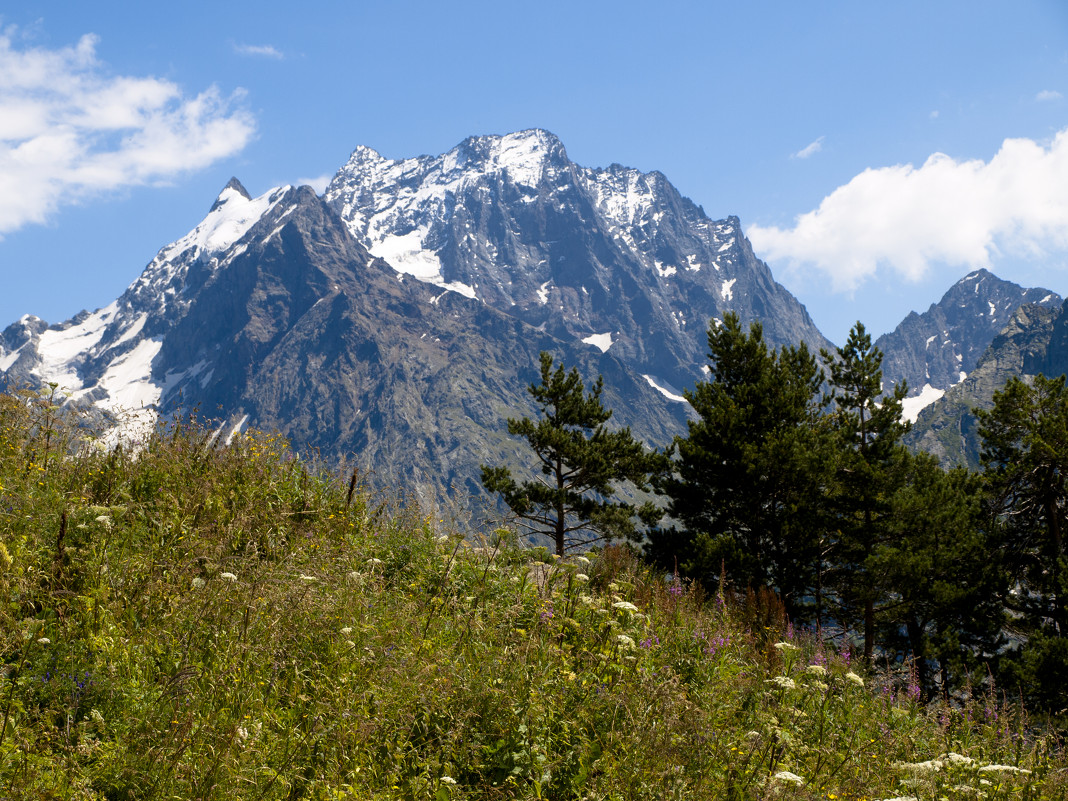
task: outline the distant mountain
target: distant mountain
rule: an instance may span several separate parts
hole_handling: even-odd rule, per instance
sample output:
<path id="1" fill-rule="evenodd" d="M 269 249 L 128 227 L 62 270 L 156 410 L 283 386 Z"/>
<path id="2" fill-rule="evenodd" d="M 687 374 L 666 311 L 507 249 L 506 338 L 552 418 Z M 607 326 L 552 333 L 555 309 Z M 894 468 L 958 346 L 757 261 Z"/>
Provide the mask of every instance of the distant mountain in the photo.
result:
<path id="1" fill-rule="evenodd" d="M 1025 304 L 1016 310 L 1003 330 L 996 336 L 966 379 L 946 391 L 944 397 L 921 412 L 906 441 L 911 447 L 933 453 L 946 467 L 962 465 L 978 469 L 981 447 L 973 408 L 992 408 L 994 392 L 1001 390 L 1009 377 L 1018 376 L 1028 379 L 1040 373 L 1054 378 L 1068 372 L 1068 303 L 1055 308 L 1040 304 Z"/>
<path id="2" fill-rule="evenodd" d="M 910 393 L 904 404 L 906 417 L 914 421 L 920 411 L 965 379 L 977 366 L 982 355 L 1023 304 L 1034 303 L 1051 308 L 1060 307 L 1061 297 L 1048 289 L 1023 287 L 1001 279 L 986 270 L 978 270 L 966 276 L 949 289 L 939 302 L 931 305 L 923 314 L 911 313 L 891 332 L 880 337 L 875 343 L 884 353 L 883 372 L 888 389 L 906 381 Z"/>
<path id="3" fill-rule="evenodd" d="M 539 352 L 547 349 L 591 378 L 604 374 L 606 402 L 617 411 L 614 420 L 655 446 L 684 431 L 687 409 L 679 390 L 702 377 L 709 320 L 733 309 L 745 320 L 762 320 L 771 343 L 828 345 L 801 306 L 754 256 L 736 217 L 714 222 L 659 175 L 618 167 L 595 171 L 571 163 L 558 139 L 541 130 L 469 139 L 445 155 L 392 162 L 359 147 L 320 199 L 310 188 L 281 187 L 254 198 L 234 179 L 224 188 L 200 226 L 162 250 L 120 298 L 103 308 L 54 326 L 27 315 L 0 333 L 0 377 L 9 383 L 57 383 L 77 402 L 126 419 L 127 431 L 184 408 L 225 419 L 225 436 L 245 426 L 282 431 L 298 448 L 357 462 L 380 485 L 416 489 L 425 501 L 478 492 L 478 463 L 522 460 L 520 444 L 506 432 L 505 417 L 534 413 L 525 389 L 535 379 Z"/>

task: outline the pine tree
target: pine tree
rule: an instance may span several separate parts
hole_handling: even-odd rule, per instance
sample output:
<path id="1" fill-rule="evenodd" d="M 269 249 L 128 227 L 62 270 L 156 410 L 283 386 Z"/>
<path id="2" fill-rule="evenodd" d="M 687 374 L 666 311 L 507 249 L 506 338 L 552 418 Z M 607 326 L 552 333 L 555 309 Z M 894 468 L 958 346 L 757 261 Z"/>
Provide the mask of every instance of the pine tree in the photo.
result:
<path id="1" fill-rule="evenodd" d="M 708 332 L 711 381 L 700 383 L 685 395 L 699 418 L 689 422 L 688 436 L 675 439 L 672 472 L 659 486 L 670 499 L 668 513 L 679 525 L 649 533 L 649 554 L 667 567 L 677 564 L 683 571 L 714 587 L 723 566 L 728 580 L 741 589 L 771 588 L 779 593 L 791 616 L 802 614 L 803 600 L 812 590 L 818 558 L 822 486 L 829 441 L 819 413 L 822 373 L 805 345 L 773 351 L 764 340 L 761 324 L 754 322 L 745 334 L 737 315 L 728 312 L 720 325 L 714 320 Z"/>
<path id="2" fill-rule="evenodd" d="M 1030 383 L 1014 376 L 995 397 L 991 410 L 977 410 L 992 524 L 1003 544 L 1000 552 L 1013 589 L 1002 596 L 1010 614 L 1017 647 L 1002 657 L 1001 683 L 1016 690 L 1032 705 L 1061 713 L 1068 704 L 1068 555 L 1065 538 L 1068 527 L 1068 392 L 1065 375 L 1053 380 L 1040 374 Z"/>
<path id="3" fill-rule="evenodd" d="M 610 432 L 605 425 L 613 413 L 600 402 L 604 383 L 601 376 L 588 394 L 576 368 L 567 373 L 562 365 L 555 368 L 551 354 L 540 353 L 540 384 L 531 384 L 528 390 L 540 409 L 540 420 L 525 418 L 507 420 L 509 434 L 524 437 L 536 455 L 537 479 L 517 482 L 508 468 L 482 466 L 482 483 L 489 491 L 498 493 L 529 531 L 551 537 L 558 555 L 571 548 L 614 538 L 638 539 L 639 531 L 635 518 L 649 526 L 657 522 L 662 512 L 651 502 L 637 505 L 614 499 L 621 484 L 627 482 L 638 490 L 649 490 L 650 474 L 661 468 L 664 456 L 648 450 L 625 428 Z"/>
<path id="4" fill-rule="evenodd" d="M 875 554 L 876 570 L 883 578 L 886 593 L 880 617 L 887 651 L 912 651 L 923 696 L 930 697 L 936 688 L 931 666 L 937 665 L 943 695 L 981 669 L 981 659 L 998 652 L 1003 644 L 1002 627 L 1006 621 L 1001 600 L 1006 583 L 989 530 L 984 523 L 981 476 L 959 467 L 946 473 L 935 458 L 927 453 L 911 454 L 903 450 L 901 470 L 905 478 L 891 500 L 888 543 Z"/>
<path id="5" fill-rule="evenodd" d="M 993 409 L 977 411 L 983 443 L 982 456 L 995 513 L 1008 533 L 1012 548 L 1010 557 L 1019 579 L 1028 591 L 1019 594 L 1015 609 L 1035 624 L 1048 623 L 1052 633 L 1060 637 L 1068 636 L 1068 556 L 1065 545 L 1065 534 L 1068 529 L 1068 393 L 1065 376 L 1052 380 L 1038 374 L 1031 385 L 1016 376 L 1009 380 L 1002 391 L 995 393 Z"/>
<path id="6" fill-rule="evenodd" d="M 841 615 L 862 617 L 864 636 L 864 656 L 870 663 L 874 650 L 876 602 L 883 594 L 875 556 L 887 539 L 891 496 L 903 476 L 899 455 L 901 439 L 909 428 L 901 419 L 903 399 L 908 392 L 904 382 L 888 395 L 883 392 L 881 351 L 873 346 L 863 324 L 858 321 L 851 330 L 846 344 L 832 353 L 825 350 L 820 353 L 830 369 L 831 401 L 834 405 L 833 419 L 839 438 L 839 453 L 835 481 L 831 489 L 832 505 L 837 518 L 838 537 L 832 549 L 830 582 L 842 606 Z"/>

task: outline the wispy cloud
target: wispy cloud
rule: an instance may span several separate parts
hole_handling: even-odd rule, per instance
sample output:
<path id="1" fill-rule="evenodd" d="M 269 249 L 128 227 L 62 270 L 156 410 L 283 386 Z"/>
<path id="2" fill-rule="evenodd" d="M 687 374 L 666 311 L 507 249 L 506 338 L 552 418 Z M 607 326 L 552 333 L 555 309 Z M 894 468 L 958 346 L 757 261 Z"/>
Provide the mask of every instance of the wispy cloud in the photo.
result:
<path id="1" fill-rule="evenodd" d="M 753 226 L 747 232 L 760 256 L 794 270 L 816 270 L 830 277 L 835 290 L 850 291 L 882 269 L 918 281 L 935 265 L 957 268 L 988 267 L 1001 252 L 1038 257 L 1053 253 L 1068 254 L 1068 128 L 1045 144 L 1027 139 L 1006 139 L 991 161 L 959 161 L 937 152 L 918 168 L 910 164 L 866 170 L 827 196 L 816 209 L 799 216 L 792 228 Z"/>
<path id="2" fill-rule="evenodd" d="M 1036 94 L 1035 100 L 1039 102 L 1047 102 L 1062 99 L 1063 95 L 1059 92 L 1054 90 L 1042 90 Z"/>
<path id="3" fill-rule="evenodd" d="M 822 150 L 822 144 L 826 136 L 820 136 L 820 137 L 792 155 L 791 158 L 802 159 L 806 159 Z"/>
<path id="4" fill-rule="evenodd" d="M 246 56 L 263 57 L 279 60 L 284 59 L 284 54 L 272 45 L 259 45 L 241 44 L 235 43 L 233 46 L 236 53 Z"/>
<path id="5" fill-rule="evenodd" d="M 312 187 L 320 196 L 325 190 L 334 176 L 331 174 L 325 174 L 317 177 L 309 178 L 297 178 L 297 186 L 307 185 Z"/>
<path id="6" fill-rule="evenodd" d="M 189 97 L 174 83 L 152 77 L 114 76 L 96 57 L 97 37 L 85 34 L 76 45 L 57 50 L 17 48 L 14 28 L 0 30 L 0 236 L 28 224 L 43 222 L 62 205 L 76 203 L 105 191 L 165 181 L 185 172 L 199 169 L 241 150 L 255 133 L 254 117 L 243 107 L 243 93 L 238 91 L 225 98 L 215 86 Z"/>

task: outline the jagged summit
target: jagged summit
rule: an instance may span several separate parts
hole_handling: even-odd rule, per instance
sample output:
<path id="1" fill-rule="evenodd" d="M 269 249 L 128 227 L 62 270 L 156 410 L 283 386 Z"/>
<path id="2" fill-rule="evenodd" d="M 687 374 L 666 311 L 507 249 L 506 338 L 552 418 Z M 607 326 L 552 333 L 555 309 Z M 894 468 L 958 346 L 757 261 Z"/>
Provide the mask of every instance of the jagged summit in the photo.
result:
<path id="1" fill-rule="evenodd" d="M 664 175 L 625 167 L 589 168 L 571 163 L 559 138 L 545 130 L 533 129 L 512 134 L 470 137 L 444 154 L 389 161 L 368 149 L 357 149 L 323 194 L 359 242 L 402 274 L 478 300 L 561 337 L 616 352 L 665 386 L 683 387 L 698 379 L 704 356 L 704 336 L 710 319 L 732 309 L 746 321 L 761 319 L 770 339 L 778 345 L 803 340 L 816 347 L 828 345 L 800 304 L 773 279 L 766 265 L 756 259 L 736 217 L 713 222 L 691 201 L 681 196 Z"/>
<path id="2" fill-rule="evenodd" d="M 220 193 L 210 209 L 209 213 L 215 211 L 223 205 L 232 197 L 233 193 L 246 200 L 251 200 L 251 195 L 236 177 L 232 177 Z"/>
<path id="3" fill-rule="evenodd" d="M 924 314 L 910 313 L 894 331 L 879 338 L 875 344 L 885 353 L 884 374 L 890 387 L 906 380 L 910 394 L 905 403 L 906 417 L 915 421 L 921 410 L 941 397 L 950 388 L 962 382 L 975 367 L 985 350 L 1023 304 L 1034 303 L 1049 307 L 1061 305 L 1060 295 L 1043 288 L 1026 288 L 1002 279 L 984 268 L 968 274 L 954 284 L 937 303 L 932 304 Z"/>

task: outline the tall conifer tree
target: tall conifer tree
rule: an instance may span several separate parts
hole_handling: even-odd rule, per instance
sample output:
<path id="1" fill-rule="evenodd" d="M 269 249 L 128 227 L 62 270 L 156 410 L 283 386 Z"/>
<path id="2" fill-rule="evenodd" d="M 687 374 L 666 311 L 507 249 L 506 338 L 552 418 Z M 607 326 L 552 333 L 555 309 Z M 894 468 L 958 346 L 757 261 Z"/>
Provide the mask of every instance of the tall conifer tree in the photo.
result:
<path id="1" fill-rule="evenodd" d="M 631 434 L 629 427 L 610 432 L 605 425 L 613 413 L 601 403 L 603 380 L 599 377 L 591 392 L 587 393 L 577 369 L 567 372 L 562 365 L 555 368 L 552 356 L 544 351 L 540 357 L 540 382 L 527 388 L 539 407 L 541 416 L 537 422 L 528 418 L 508 419 L 508 433 L 525 438 L 536 455 L 537 478 L 517 483 L 508 468 L 482 466 L 482 482 L 489 491 L 498 493 L 529 531 L 551 537 L 558 555 L 573 547 L 616 538 L 638 538 L 636 518 L 651 526 L 662 514 L 652 502 L 637 505 L 614 499 L 621 483 L 628 482 L 639 490 L 647 490 L 650 474 L 663 464 L 664 455 L 648 451 Z"/>
<path id="2" fill-rule="evenodd" d="M 901 439 L 909 428 L 902 420 L 902 400 L 908 392 L 904 382 L 887 395 L 883 390 L 882 352 L 874 346 L 862 323 L 858 321 L 851 330 L 846 344 L 832 353 L 825 350 L 820 353 L 830 369 L 831 400 L 834 404 L 833 419 L 841 444 L 831 499 L 837 521 L 838 537 L 831 554 L 831 584 L 846 616 L 862 618 L 865 658 L 871 661 L 874 649 L 876 603 L 883 593 L 876 557 L 879 548 L 887 542 L 889 531 L 890 499 L 901 478 L 899 451 Z"/>
<path id="3" fill-rule="evenodd" d="M 777 590 L 791 615 L 803 614 L 803 599 L 810 594 L 817 564 L 820 499 L 828 447 L 819 412 L 822 372 L 805 345 L 773 351 L 764 340 L 761 324 L 754 322 L 745 333 L 736 314 L 726 313 L 721 324 L 714 320 L 708 331 L 711 380 L 699 383 L 685 395 L 700 419 L 689 422 L 688 436 L 675 439 L 673 471 L 659 486 L 670 498 L 668 513 L 678 525 L 650 533 L 649 553 L 668 568 L 676 564 L 687 573 L 714 587 L 723 566 L 727 579 L 740 589 L 765 587 Z"/>

